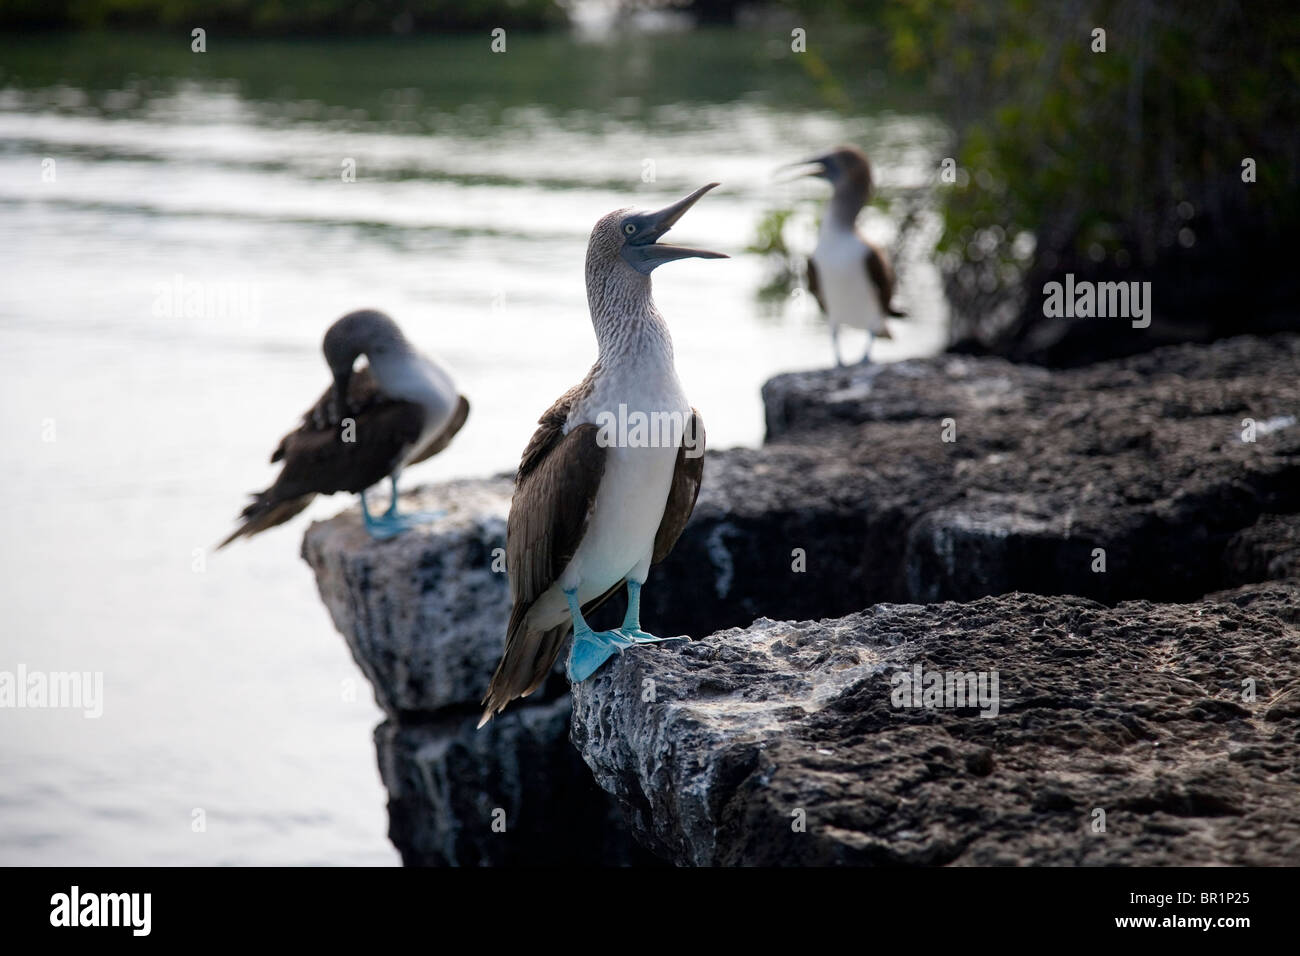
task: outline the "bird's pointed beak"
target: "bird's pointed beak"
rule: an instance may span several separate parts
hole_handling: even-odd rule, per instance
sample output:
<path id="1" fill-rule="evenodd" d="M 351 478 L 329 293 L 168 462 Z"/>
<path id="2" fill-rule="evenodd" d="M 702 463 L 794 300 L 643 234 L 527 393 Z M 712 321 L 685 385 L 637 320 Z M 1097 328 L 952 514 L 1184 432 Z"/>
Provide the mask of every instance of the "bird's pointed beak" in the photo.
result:
<path id="1" fill-rule="evenodd" d="M 637 235 L 627 241 L 622 248 L 622 255 L 627 262 L 643 274 L 648 274 L 659 265 L 672 260 L 691 257 L 706 258 L 729 258 L 724 254 L 702 249 L 658 243 L 659 239 L 707 192 L 719 185 L 715 182 L 705 185 L 682 199 L 658 211 L 641 214 L 638 218 L 640 225 Z"/>
<path id="2" fill-rule="evenodd" d="M 805 177 L 828 178 L 828 170 L 824 155 L 781 166 L 774 171 L 774 177 L 783 182 Z"/>

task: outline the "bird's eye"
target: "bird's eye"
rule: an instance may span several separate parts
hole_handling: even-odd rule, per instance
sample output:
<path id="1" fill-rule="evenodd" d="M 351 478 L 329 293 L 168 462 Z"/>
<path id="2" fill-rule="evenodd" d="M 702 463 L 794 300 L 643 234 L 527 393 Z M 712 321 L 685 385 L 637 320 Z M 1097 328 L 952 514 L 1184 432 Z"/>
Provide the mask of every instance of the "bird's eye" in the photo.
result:
<path id="1" fill-rule="evenodd" d="M 626 235 L 630 236 L 636 233 L 637 228 L 633 223 L 628 223 L 624 225 L 623 229 Z"/>

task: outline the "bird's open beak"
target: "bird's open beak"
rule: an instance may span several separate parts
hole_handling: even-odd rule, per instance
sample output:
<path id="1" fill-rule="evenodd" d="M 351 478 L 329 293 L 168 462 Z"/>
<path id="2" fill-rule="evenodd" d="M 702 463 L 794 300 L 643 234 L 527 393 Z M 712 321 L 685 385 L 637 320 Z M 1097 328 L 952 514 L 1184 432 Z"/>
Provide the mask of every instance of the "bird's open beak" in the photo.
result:
<path id="1" fill-rule="evenodd" d="M 716 187 L 719 183 L 709 183 L 682 199 L 658 211 L 639 215 L 635 219 L 639 227 L 636 235 L 626 242 L 621 251 L 625 260 L 643 274 L 647 274 L 664 262 L 687 257 L 712 258 L 729 258 L 724 254 L 701 249 L 664 244 L 657 242 L 705 193 Z"/>
<path id="2" fill-rule="evenodd" d="M 778 177 L 780 181 L 788 181 L 809 176 L 821 178 L 826 178 L 828 174 L 828 168 L 825 161 L 825 157 L 815 157 L 809 159 L 785 165 L 777 168 L 774 172 L 774 176 Z"/>

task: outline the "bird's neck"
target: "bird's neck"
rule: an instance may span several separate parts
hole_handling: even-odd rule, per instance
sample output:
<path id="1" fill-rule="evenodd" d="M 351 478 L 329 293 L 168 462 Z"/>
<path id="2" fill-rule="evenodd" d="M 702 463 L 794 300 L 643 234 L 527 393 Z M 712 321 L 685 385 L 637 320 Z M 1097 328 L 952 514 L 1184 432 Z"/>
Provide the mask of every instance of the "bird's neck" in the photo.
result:
<path id="1" fill-rule="evenodd" d="M 846 179 L 836 183 L 829 206 L 825 226 L 836 231 L 852 231 L 855 227 L 856 219 L 867 199 L 867 187 L 858 179 Z"/>
<path id="2" fill-rule="evenodd" d="M 431 411 L 437 411 L 448 405 L 454 391 L 449 375 L 433 362 L 409 347 L 392 351 L 381 357 L 370 359 L 371 372 L 380 391 L 392 398 L 413 402 L 424 406 Z"/>
<path id="3" fill-rule="evenodd" d="M 674 357 L 672 340 L 666 322 L 657 309 L 650 293 L 649 276 L 636 275 L 631 277 L 618 276 L 603 283 L 589 283 L 589 305 L 599 348 L 598 364 L 605 369 L 631 364 L 655 364 L 672 368 Z"/>

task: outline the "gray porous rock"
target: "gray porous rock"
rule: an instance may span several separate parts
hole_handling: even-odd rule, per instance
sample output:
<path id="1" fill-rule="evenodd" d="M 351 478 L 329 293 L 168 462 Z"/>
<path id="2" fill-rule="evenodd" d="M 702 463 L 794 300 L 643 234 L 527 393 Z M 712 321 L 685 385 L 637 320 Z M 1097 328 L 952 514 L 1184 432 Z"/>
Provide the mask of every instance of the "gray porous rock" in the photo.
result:
<path id="1" fill-rule="evenodd" d="M 508 478 L 448 482 L 406 497 L 404 509 L 445 510 L 447 516 L 424 528 L 384 541 L 373 540 L 365 530 L 355 508 L 308 528 L 303 544 L 303 557 L 315 572 L 319 591 L 337 627 L 375 691 L 377 702 L 388 714 L 433 714 L 449 709 L 472 710 L 484 694 L 500 653 L 509 611 L 509 597 L 503 557 L 493 571 L 495 549 L 504 549 L 506 520 L 514 483 Z"/>
<path id="2" fill-rule="evenodd" d="M 502 649 L 510 602 L 502 555 L 512 484 L 509 478 L 447 482 L 410 495 L 402 507 L 447 513 L 428 527 L 387 541 L 375 541 L 364 531 L 355 508 L 310 527 L 303 542 L 303 556 L 315 572 L 321 596 L 387 717 L 374 731 L 380 772 L 389 795 L 390 837 L 407 865 L 613 864 L 655 862 L 631 840 L 612 801 L 596 785 L 567 740 L 571 706 L 566 682 L 558 675 L 534 695 L 478 731 L 479 704 Z"/>
<path id="3" fill-rule="evenodd" d="M 1202 346 L 1174 346 L 1081 369 L 1051 372 L 994 359 L 945 356 L 884 366 L 861 366 L 779 376 L 764 386 L 769 441 L 756 456 L 779 471 L 800 474 L 802 486 L 824 492 L 823 511 L 847 512 L 853 542 L 837 541 L 832 565 L 851 601 L 796 616 L 755 606 L 756 615 L 824 617 L 882 602 L 964 600 L 1016 590 L 1047 594 L 1076 594 L 1109 603 L 1127 599 L 1191 601 L 1207 592 L 1284 574 L 1283 564 L 1295 568 L 1296 524 L 1275 528 L 1276 516 L 1300 513 L 1300 335 L 1244 337 Z M 1246 539 L 1263 518 L 1263 538 L 1285 530 L 1291 554 L 1266 557 Z M 856 552 L 857 560 L 842 565 L 844 552 Z"/>
<path id="4" fill-rule="evenodd" d="M 1109 608 L 1082 598 L 1012 594 L 960 604 L 882 605 L 844 618 L 796 622 L 760 621 L 688 644 L 631 650 L 575 690 L 572 738 L 602 787 L 617 797 L 637 837 L 660 855 L 681 865 L 1207 865 L 1296 865 L 1300 859 L 1300 630 L 1266 610 L 1217 601 L 1181 605 L 1132 602 Z M 984 673 L 986 698 L 936 698 L 937 706 L 900 706 L 898 673 L 913 675 Z M 901 704 L 927 703 L 904 694 Z"/>

